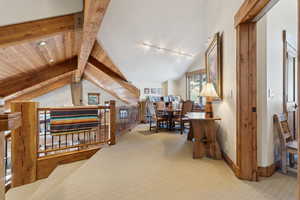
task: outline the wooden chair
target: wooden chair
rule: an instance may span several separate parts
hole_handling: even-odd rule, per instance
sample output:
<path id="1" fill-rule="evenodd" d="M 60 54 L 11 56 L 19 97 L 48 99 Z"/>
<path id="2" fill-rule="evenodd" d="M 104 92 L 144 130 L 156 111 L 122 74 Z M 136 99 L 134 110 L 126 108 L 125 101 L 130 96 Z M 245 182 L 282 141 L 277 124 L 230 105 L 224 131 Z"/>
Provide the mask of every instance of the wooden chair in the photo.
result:
<path id="1" fill-rule="evenodd" d="M 182 135 L 185 127 L 186 122 L 187 123 L 189 123 L 189 119 L 185 116 L 188 112 L 192 112 L 193 108 L 193 104 L 194 104 L 193 102 L 188 100 L 189 101 L 186 101 L 182 103 L 182 107 L 181 111 L 178 115 L 174 117 L 173 121 L 175 124 L 178 123 L 180 124 L 180 131 Z"/>
<path id="2" fill-rule="evenodd" d="M 148 105 L 149 119 L 150 127 L 150 131 L 152 131 L 152 128 L 156 127 L 156 132 L 158 132 L 158 131 L 161 127 L 163 123 L 167 122 L 168 119 L 166 118 L 162 115 L 160 115 L 153 103 L 149 103 Z M 155 126 L 152 126 L 153 123 L 155 123 Z"/>
<path id="3" fill-rule="evenodd" d="M 296 171 L 293 167 L 295 164 L 294 155 L 297 154 L 298 150 L 298 144 L 296 140 L 294 140 L 288 124 L 287 114 L 283 113 L 279 114 L 274 115 L 274 120 L 276 123 L 278 128 L 280 141 L 281 145 L 281 165 L 283 173 L 287 173 L 288 171 L 292 171 L 296 172 Z M 287 157 L 287 156 L 289 156 L 289 163 Z"/>

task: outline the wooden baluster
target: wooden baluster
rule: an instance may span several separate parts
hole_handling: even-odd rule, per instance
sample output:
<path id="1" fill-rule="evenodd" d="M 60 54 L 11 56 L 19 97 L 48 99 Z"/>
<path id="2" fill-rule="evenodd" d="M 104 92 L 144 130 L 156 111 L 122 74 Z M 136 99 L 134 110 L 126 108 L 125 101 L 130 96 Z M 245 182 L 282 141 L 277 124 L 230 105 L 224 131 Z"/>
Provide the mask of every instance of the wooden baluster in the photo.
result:
<path id="1" fill-rule="evenodd" d="M 114 101 L 110 101 L 110 134 L 111 138 L 110 141 L 110 145 L 115 145 L 116 143 L 116 102 Z"/>
<path id="2" fill-rule="evenodd" d="M 0 200 L 5 200 L 5 172 L 4 157 L 5 151 L 4 153 L 5 137 L 5 133 L 4 131 L 10 130 L 14 130 L 20 127 L 21 125 L 21 114 L 19 113 L 11 113 L 7 114 L 3 113 L 5 114 L 0 114 L 0 158 Z"/>
<path id="3" fill-rule="evenodd" d="M 21 112 L 22 124 L 22 128 L 12 131 L 12 170 L 13 174 L 12 181 L 12 187 L 15 187 L 31 183 L 36 181 L 37 156 L 37 140 L 39 131 L 38 128 L 38 112 L 37 110 L 38 106 L 38 102 L 11 102 L 11 110 L 14 112 Z"/>

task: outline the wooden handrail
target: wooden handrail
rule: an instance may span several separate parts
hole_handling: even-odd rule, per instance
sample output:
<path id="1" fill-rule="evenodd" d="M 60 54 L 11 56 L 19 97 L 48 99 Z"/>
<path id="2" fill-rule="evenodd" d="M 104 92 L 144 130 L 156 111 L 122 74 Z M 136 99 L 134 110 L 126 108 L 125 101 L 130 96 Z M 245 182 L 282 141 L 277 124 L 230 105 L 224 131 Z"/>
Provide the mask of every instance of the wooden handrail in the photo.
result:
<path id="1" fill-rule="evenodd" d="M 6 113 L 0 114 L 0 131 L 3 131 L 14 130 L 21 126 L 21 113 L 17 112 L 15 113 Z"/>
<path id="2" fill-rule="evenodd" d="M 38 111 L 43 111 L 58 110 L 66 110 L 64 109 L 73 110 L 77 110 L 92 109 L 108 109 L 111 107 L 107 106 L 80 106 L 76 107 L 52 107 L 38 108 Z"/>

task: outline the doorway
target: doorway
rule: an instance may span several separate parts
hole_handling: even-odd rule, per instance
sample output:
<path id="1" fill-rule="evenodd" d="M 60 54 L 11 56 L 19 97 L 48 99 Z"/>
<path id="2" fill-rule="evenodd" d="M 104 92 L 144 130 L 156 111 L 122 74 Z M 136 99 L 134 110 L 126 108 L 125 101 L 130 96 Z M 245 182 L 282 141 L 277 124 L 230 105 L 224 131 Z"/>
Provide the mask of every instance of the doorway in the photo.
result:
<path id="1" fill-rule="evenodd" d="M 283 112 L 287 113 L 288 117 L 289 126 L 293 135 L 294 139 L 297 139 L 297 129 L 298 125 L 297 120 L 298 106 L 297 89 L 298 91 L 297 82 L 297 47 L 295 46 L 295 42 L 292 37 L 290 37 L 288 32 L 285 29 L 282 34 L 283 42 Z"/>
<path id="2" fill-rule="evenodd" d="M 263 17 L 279 0 L 245 0 L 241 7 L 235 16 L 235 22 L 237 37 L 237 118 L 237 176 L 242 179 L 253 181 L 258 181 L 258 169 L 257 146 L 257 37 L 256 33 L 257 29 L 257 21 Z M 294 92 L 292 91 L 287 100 L 297 100 L 297 98 L 300 94 L 298 91 L 299 87 L 295 87 Z M 296 123 L 299 118 L 295 112 L 292 119 Z M 294 78 L 295 85 L 300 85 L 299 79 Z M 299 56 L 294 57 L 298 64 L 300 61 Z M 295 126 L 296 131 L 298 136 L 299 132 L 297 126 Z M 292 66 L 286 69 L 291 70 Z M 299 70 L 295 72 L 299 74 Z M 298 7 L 300 1 L 298 0 Z"/>

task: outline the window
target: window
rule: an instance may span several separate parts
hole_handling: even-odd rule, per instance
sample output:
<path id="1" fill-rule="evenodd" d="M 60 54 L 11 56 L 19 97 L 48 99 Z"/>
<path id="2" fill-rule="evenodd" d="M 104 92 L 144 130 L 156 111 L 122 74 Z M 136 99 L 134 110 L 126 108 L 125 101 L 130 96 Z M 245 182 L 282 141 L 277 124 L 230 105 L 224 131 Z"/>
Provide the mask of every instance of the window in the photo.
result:
<path id="1" fill-rule="evenodd" d="M 187 82 L 187 98 L 192 101 L 193 101 L 200 106 L 202 106 L 205 104 L 204 100 L 205 102 L 204 98 L 199 96 L 200 93 L 204 84 L 206 83 L 206 74 L 205 70 L 198 70 L 193 72 L 189 72 L 186 74 Z"/>

